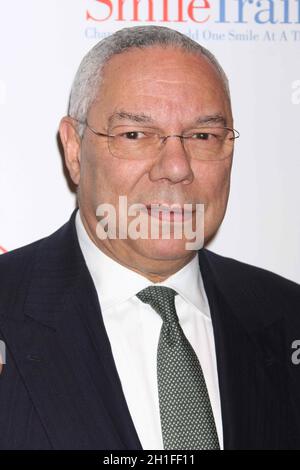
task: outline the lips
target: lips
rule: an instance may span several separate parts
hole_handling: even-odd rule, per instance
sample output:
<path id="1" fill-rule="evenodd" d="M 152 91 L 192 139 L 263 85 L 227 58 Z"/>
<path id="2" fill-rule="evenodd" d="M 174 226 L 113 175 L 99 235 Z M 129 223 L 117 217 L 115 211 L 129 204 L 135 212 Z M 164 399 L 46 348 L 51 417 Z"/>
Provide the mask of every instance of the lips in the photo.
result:
<path id="1" fill-rule="evenodd" d="M 194 212 L 183 207 L 175 205 L 169 205 L 162 203 L 152 203 L 146 205 L 147 211 L 149 216 L 157 218 L 161 220 L 177 221 L 181 221 L 186 220 L 190 218 Z"/>

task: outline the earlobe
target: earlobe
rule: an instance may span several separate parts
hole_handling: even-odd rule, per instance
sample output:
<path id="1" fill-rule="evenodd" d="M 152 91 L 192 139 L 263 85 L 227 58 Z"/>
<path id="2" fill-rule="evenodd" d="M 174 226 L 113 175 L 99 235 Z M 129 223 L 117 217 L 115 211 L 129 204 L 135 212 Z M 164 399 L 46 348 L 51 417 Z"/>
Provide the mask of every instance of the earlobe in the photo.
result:
<path id="1" fill-rule="evenodd" d="M 59 132 L 62 145 L 63 145 L 65 162 L 73 182 L 77 185 L 79 184 L 80 176 L 80 162 L 81 140 L 77 131 L 76 126 L 73 119 L 67 116 L 62 118 L 59 128 Z"/>

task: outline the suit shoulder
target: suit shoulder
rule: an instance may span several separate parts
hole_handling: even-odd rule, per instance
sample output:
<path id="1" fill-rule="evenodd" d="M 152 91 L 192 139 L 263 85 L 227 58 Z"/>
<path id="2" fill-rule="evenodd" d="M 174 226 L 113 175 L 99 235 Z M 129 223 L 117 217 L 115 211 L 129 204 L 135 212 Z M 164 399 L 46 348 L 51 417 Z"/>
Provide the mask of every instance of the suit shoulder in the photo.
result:
<path id="1" fill-rule="evenodd" d="M 60 244 L 69 225 L 69 222 L 66 222 L 65 224 L 52 233 L 47 236 L 15 249 L 5 253 L 0 256 L 0 277 L 5 274 L 6 278 L 8 273 L 16 270 L 20 270 L 23 266 L 27 266 L 34 259 L 37 252 L 40 248 L 45 250 L 49 252 Z"/>
<path id="2" fill-rule="evenodd" d="M 6 277 L 10 273 L 14 270 L 18 270 L 23 266 L 28 264 L 33 257 L 38 247 L 44 238 L 39 240 L 38 240 L 31 243 L 15 249 L 5 253 L 0 256 L 0 276 L 2 280 L 2 275 Z"/>
<path id="3" fill-rule="evenodd" d="M 5 253 L 0 256 L 0 276 L 2 280 L 2 275 L 6 277 L 8 273 L 15 269 L 20 269 L 21 266 L 27 264 L 32 259 L 37 248 L 42 240 L 42 239 L 30 243 L 26 245 L 14 249 Z"/>
<path id="4" fill-rule="evenodd" d="M 294 300 L 300 302 L 300 285 L 293 281 L 264 268 L 258 267 L 229 257 L 223 256 L 206 249 L 205 250 L 211 268 L 220 281 L 233 287 L 236 286 L 240 289 L 249 291 L 250 290 L 257 299 L 271 296 L 273 300 L 277 297 L 286 298 L 290 301 Z"/>
<path id="5" fill-rule="evenodd" d="M 38 245 L 39 247 L 40 240 L 10 251 L 0 256 L 0 316 L 9 316 L 13 306 L 21 299 L 21 292 L 26 286 L 29 281 L 31 268 Z"/>
<path id="6" fill-rule="evenodd" d="M 8 295 L 8 293 L 12 294 L 21 283 L 28 282 L 32 268 L 39 252 L 44 253 L 44 263 L 47 263 L 52 252 L 59 244 L 68 223 L 66 223 L 52 234 L 23 246 L 12 250 L 0 256 L 0 302 Z"/>

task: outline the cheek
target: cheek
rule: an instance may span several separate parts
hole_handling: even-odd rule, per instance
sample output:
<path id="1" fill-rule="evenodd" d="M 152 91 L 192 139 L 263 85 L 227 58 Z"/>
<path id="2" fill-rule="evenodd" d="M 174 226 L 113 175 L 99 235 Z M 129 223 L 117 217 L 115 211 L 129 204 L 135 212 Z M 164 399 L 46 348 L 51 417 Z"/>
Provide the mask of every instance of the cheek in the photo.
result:
<path id="1" fill-rule="evenodd" d="M 111 176 L 109 173 L 109 164 L 107 163 L 108 159 L 104 150 L 100 148 L 100 146 L 90 141 L 89 143 L 82 146 L 81 159 L 80 182 L 80 193 L 83 198 L 93 202 L 93 206 L 98 206 L 99 201 L 103 201 L 103 197 L 107 198 L 108 203 L 111 199 L 110 194 L 111 180 Z"/>
<path id="2" fill-rule="evenodd" d="M 127 195 L 129 200 L 131 195 L 139 185 L 140 180 L 142 179 L 145 172 L 144 165 L 131 161 L 113 158 L 111 158 L 102 160 L 98 166 L 98 170 L 101 174 L 100 178 L 105 180 L 104 184 L 109 186 L 110 192 L 115 194 L 117 198 L 120 195 Z"/>
<path id="3" fill-rule="evenodd" d="M 205 243 L 206 244 L 216 232 L 224 217 L 227 205 L 230 185 L 230 173 L 231 165 L 227 163 L 221 165 L 219 161 L 217 165 L 211 162 L 210 165 L 201 179 L 204 190 L 203 190 L 205 206 L 204 231 Z"/>
<path id="4" fill-rule="evenodd" d="M 84 149 L 81 167 L 81 185 L 85 186 L 84 190 L 89 193 L 93 200 L 98 203 L 98 201 L 105 202 L 109 202 L 116 201 L 119 195 L 127 195 L 135 186 L 143 174 L 144 169 L 135 162 L 124 160 L 114 158 L 107 149 L 89 145 L 89 148 Z"/>
<path id="5" fill-rule="evenodd" d="M 208 205 L 213 204 L 217 204 L 222 202 L 228 193 L 230 180 L 231 163 L 229 162 L 222 163 L 218 162 L 208 162 L 210 163 L 205 165 L 199 173 L 198 182 L 200 192 L 204 197 L 205 201 Z"/>

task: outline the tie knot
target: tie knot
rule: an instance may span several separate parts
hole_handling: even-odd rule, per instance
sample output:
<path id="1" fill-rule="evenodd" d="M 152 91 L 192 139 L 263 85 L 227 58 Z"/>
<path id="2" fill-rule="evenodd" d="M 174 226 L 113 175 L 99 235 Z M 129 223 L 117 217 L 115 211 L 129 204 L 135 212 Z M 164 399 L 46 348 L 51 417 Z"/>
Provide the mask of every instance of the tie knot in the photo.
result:
<path id="1" fill-rule="evenodd" d="M 164 322 L 170 323 L 175 321 L 178 322 L 178 317 L 176 312 L 175 303 L 175 296 L 177 293 L 174 289 L 164 286 L 149 286 L 136 294 L 137 296 L 142 302 L 150 304 L 153 309 L 159 314 Z"/>

